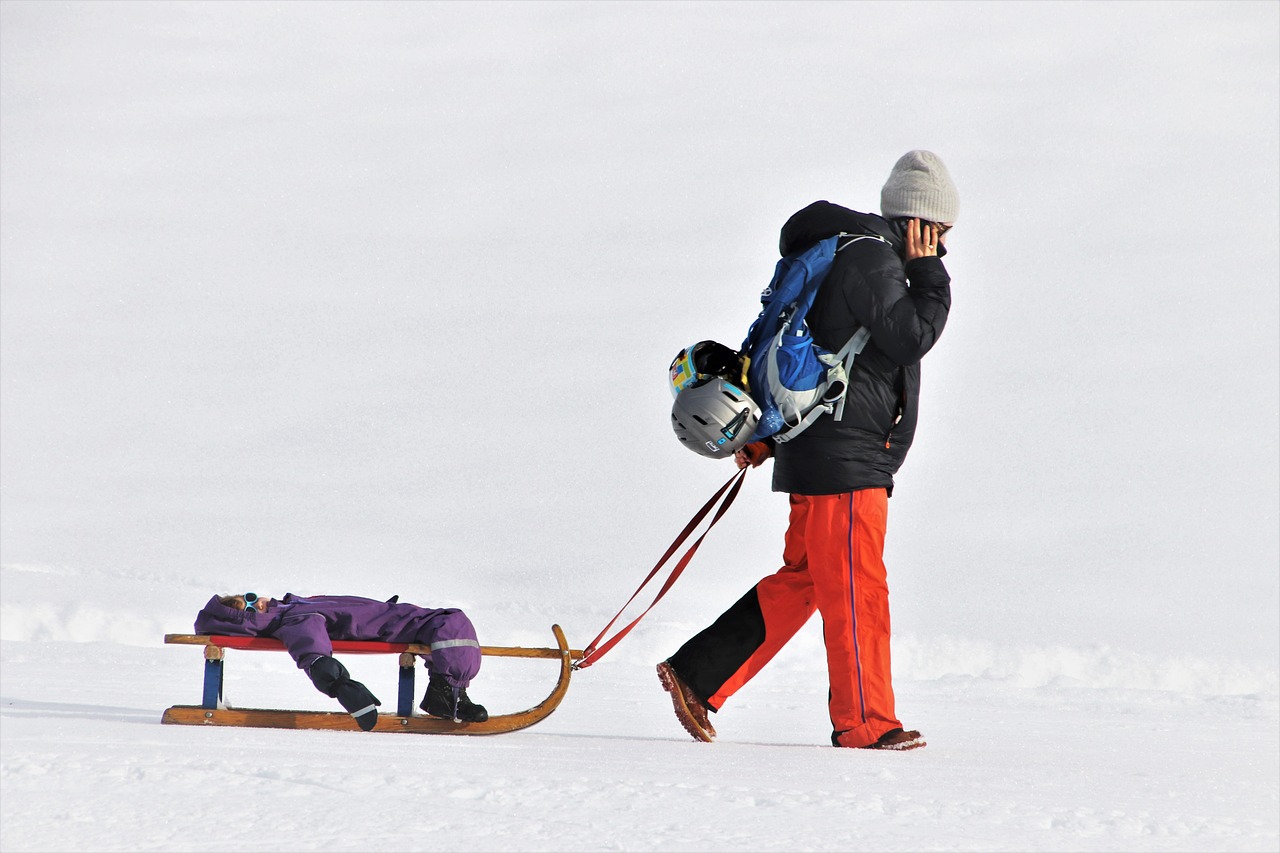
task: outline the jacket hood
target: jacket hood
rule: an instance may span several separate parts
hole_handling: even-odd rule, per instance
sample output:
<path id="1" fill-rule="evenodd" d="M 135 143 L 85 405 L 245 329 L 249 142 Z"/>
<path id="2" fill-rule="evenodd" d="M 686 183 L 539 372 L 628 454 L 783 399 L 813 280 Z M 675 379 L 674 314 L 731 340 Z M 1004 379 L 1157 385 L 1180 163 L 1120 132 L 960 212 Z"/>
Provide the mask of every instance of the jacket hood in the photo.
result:
<path id="1" fill-rule="evenodd" d="M 893 224 L 874 214 L 862 213 L 823 200 L 814 202 L 791 216 L 782 228 L 779 247 L 781 255 L 786 256 L 805 249 L 817 242 L 840 233 L 870 234 L 887 238 L 898 251 L 903 244 L 903 236 L 895 231 Z"/>
<path id="2" fill-rule="evenodd" d="M 888 241 L 897 254 L 904 255 L 906 242 L 905 221 L 899 220 L 889 221 L 878 215 L 856 211 L 822 200 L 813 203 L 792 215 L 782 228 L 779 249 L 783 257 L 803 250 L 817 242 L 840 233 L 864 234 L 882 237 Z M 945 245 L 938 247 L 938 257 L 945 255 Z"/>

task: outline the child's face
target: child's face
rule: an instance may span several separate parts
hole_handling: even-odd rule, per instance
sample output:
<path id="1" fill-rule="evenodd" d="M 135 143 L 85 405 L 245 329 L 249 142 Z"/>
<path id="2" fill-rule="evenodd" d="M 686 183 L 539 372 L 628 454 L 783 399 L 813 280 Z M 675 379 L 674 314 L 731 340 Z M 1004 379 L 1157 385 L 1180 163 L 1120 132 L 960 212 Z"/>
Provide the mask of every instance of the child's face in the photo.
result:
<path id="1" fill-rule="evenodd" d="M 257 597 L 252 605 L 247 605 L 245 595 L 236 595 L 233 600 L 233 606 L 238 610 L 242 610 L 253 609 L 259 612 L 265 612 L 267 605 L 272 599 L 264 597 Z"/>

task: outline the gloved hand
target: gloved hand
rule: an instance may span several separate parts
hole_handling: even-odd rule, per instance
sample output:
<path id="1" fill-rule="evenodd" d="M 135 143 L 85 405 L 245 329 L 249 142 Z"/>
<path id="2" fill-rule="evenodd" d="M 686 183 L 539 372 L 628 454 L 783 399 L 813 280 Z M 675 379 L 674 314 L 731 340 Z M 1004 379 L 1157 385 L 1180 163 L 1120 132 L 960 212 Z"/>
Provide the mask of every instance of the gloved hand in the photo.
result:
<path id="1" fill-rule="evenodd" d="M 365 731 L 371 731 L 377 723 L 377 708 L 381 703 L 363 684 L 350 678 L 347 670 L 340 662 L 330 656 L 321 656 L 307 668 L 308 675 L 319 691 L 333 698 L 337 698 L 340 703 L 355 719 L 360 728 Z"/>
<path id="2" fill-rule="evenodd" d="M 377 708 L 381 703 L 362 683 L 348 679 L 337 688 L 337 699 L 342 705 L 355 719 L 360 728 L 364 731 L 370 731 L 375 727 L 378 717 Z"/>
<path id="3" fill-rule="evenodd" d="M 764 441 L 750 443 L 734 453 L 734 459 L 739 470 L 749 467 L 757 467 L 773 455 L 773 449 L 771 445 Z"/>

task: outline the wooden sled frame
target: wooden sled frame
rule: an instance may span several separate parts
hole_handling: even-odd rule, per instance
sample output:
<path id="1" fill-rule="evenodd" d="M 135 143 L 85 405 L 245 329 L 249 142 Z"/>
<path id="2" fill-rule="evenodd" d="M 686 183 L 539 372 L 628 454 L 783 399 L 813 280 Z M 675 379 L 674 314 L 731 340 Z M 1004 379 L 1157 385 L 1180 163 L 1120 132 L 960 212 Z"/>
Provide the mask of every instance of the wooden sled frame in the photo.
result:
<path id="1" fill-rule="evenodd" d="M 399 688 L 396 714 L 380 714 L 372 731 L 431 734 L 487 735 L 516 731 L 533 725 L 549 716 L 558 706 L 567 692 L 574 662 L 583 658 L 583 651 L 570 649 L 560 625 L 551 625 L 558 648 L 481 647 L 481 653 L 487 656 L 559 659 L 560 675 L 550 695 L 533 708 L 513 714 L 493 715 L 485 722 L 456 722 L 452 720 L 414 714 L 416 656 L 430 656 L 429 645 L 333 640 L 334 652 L 346 654 L 399 654 Z M 255 651 L 285 651 L 284 643 L 272 638 L 182 634 L 165 634 L 165 644 L 204 646 L 205 663 L 202 705 L 172 705 L 162 716 L 162 724 L 200 725 L 360 731 L 355 719 L 345 712 L 333 712 L 227 708 L 222 700 L 224 661 L 228 649 Z"/>

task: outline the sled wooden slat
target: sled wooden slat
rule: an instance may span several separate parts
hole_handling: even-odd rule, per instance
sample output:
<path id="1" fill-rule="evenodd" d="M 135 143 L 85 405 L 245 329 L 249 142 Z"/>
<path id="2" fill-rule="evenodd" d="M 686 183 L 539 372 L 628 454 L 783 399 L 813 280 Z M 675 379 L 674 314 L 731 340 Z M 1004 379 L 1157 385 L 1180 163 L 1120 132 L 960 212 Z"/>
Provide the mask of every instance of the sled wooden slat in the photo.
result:
<path id="1" fill-rule="evenodd" d="M 359 731 L 359 727 L 350 715 L 342 712 L 300 711 L 265 709 L 206 709 L 200 706 L 173 706 L 165 711 L 162 722 L 168 724 L 201 725 L 266 728 Z M 450 720 L 425 716 L 403 716 L 381 713 L 372 732 L 401 732 L 421 734 L 486 735 L 506 733 L 529 727 L 549 715 L 553 708 L 540 713 L 533 709 L 515 714 L 492 716 L 483 723 L 454 722 Z"/>
<path id="2" fill-rule="evenodd" d="M 483 723 L 455 722 L 451 720 L 417 715 L 412 712 L 414 655 L 430 655 L 430 649 L 427 645 L 333 640 L 334 651 L 349 654 L 400 654 L 400 682 L 399 701 L 396 714 L 379 714 L 373 732 L 402 732 L 426 734 L 481 735 L 506 733 L 529 727 L 546 718 L 557 708 L 567 692 L 574 662 L 582 658 L 583 651 L 570 649 L 560 625 L 553 625 L 552 630 L 559 648 L 481 647 L 481 653 L 488 656 L 558 659 L 561 665 L 558 680 L 550 695 L 535 707 L 512 714 L 492 715 Z M 211 635 L 167 634 L 164 641 L 169 644 L 204 646 L 205 674 L 204 705 L 173 705 L 161 716 L 164 724 L 360 731 L 351 715 L 341 712 L 301 711 L 276 709 L 228 708 L 221 702 L 222 670 L 226 649 L 250 651 L 286 651 L 283 643 L 275 639 Z"/>

